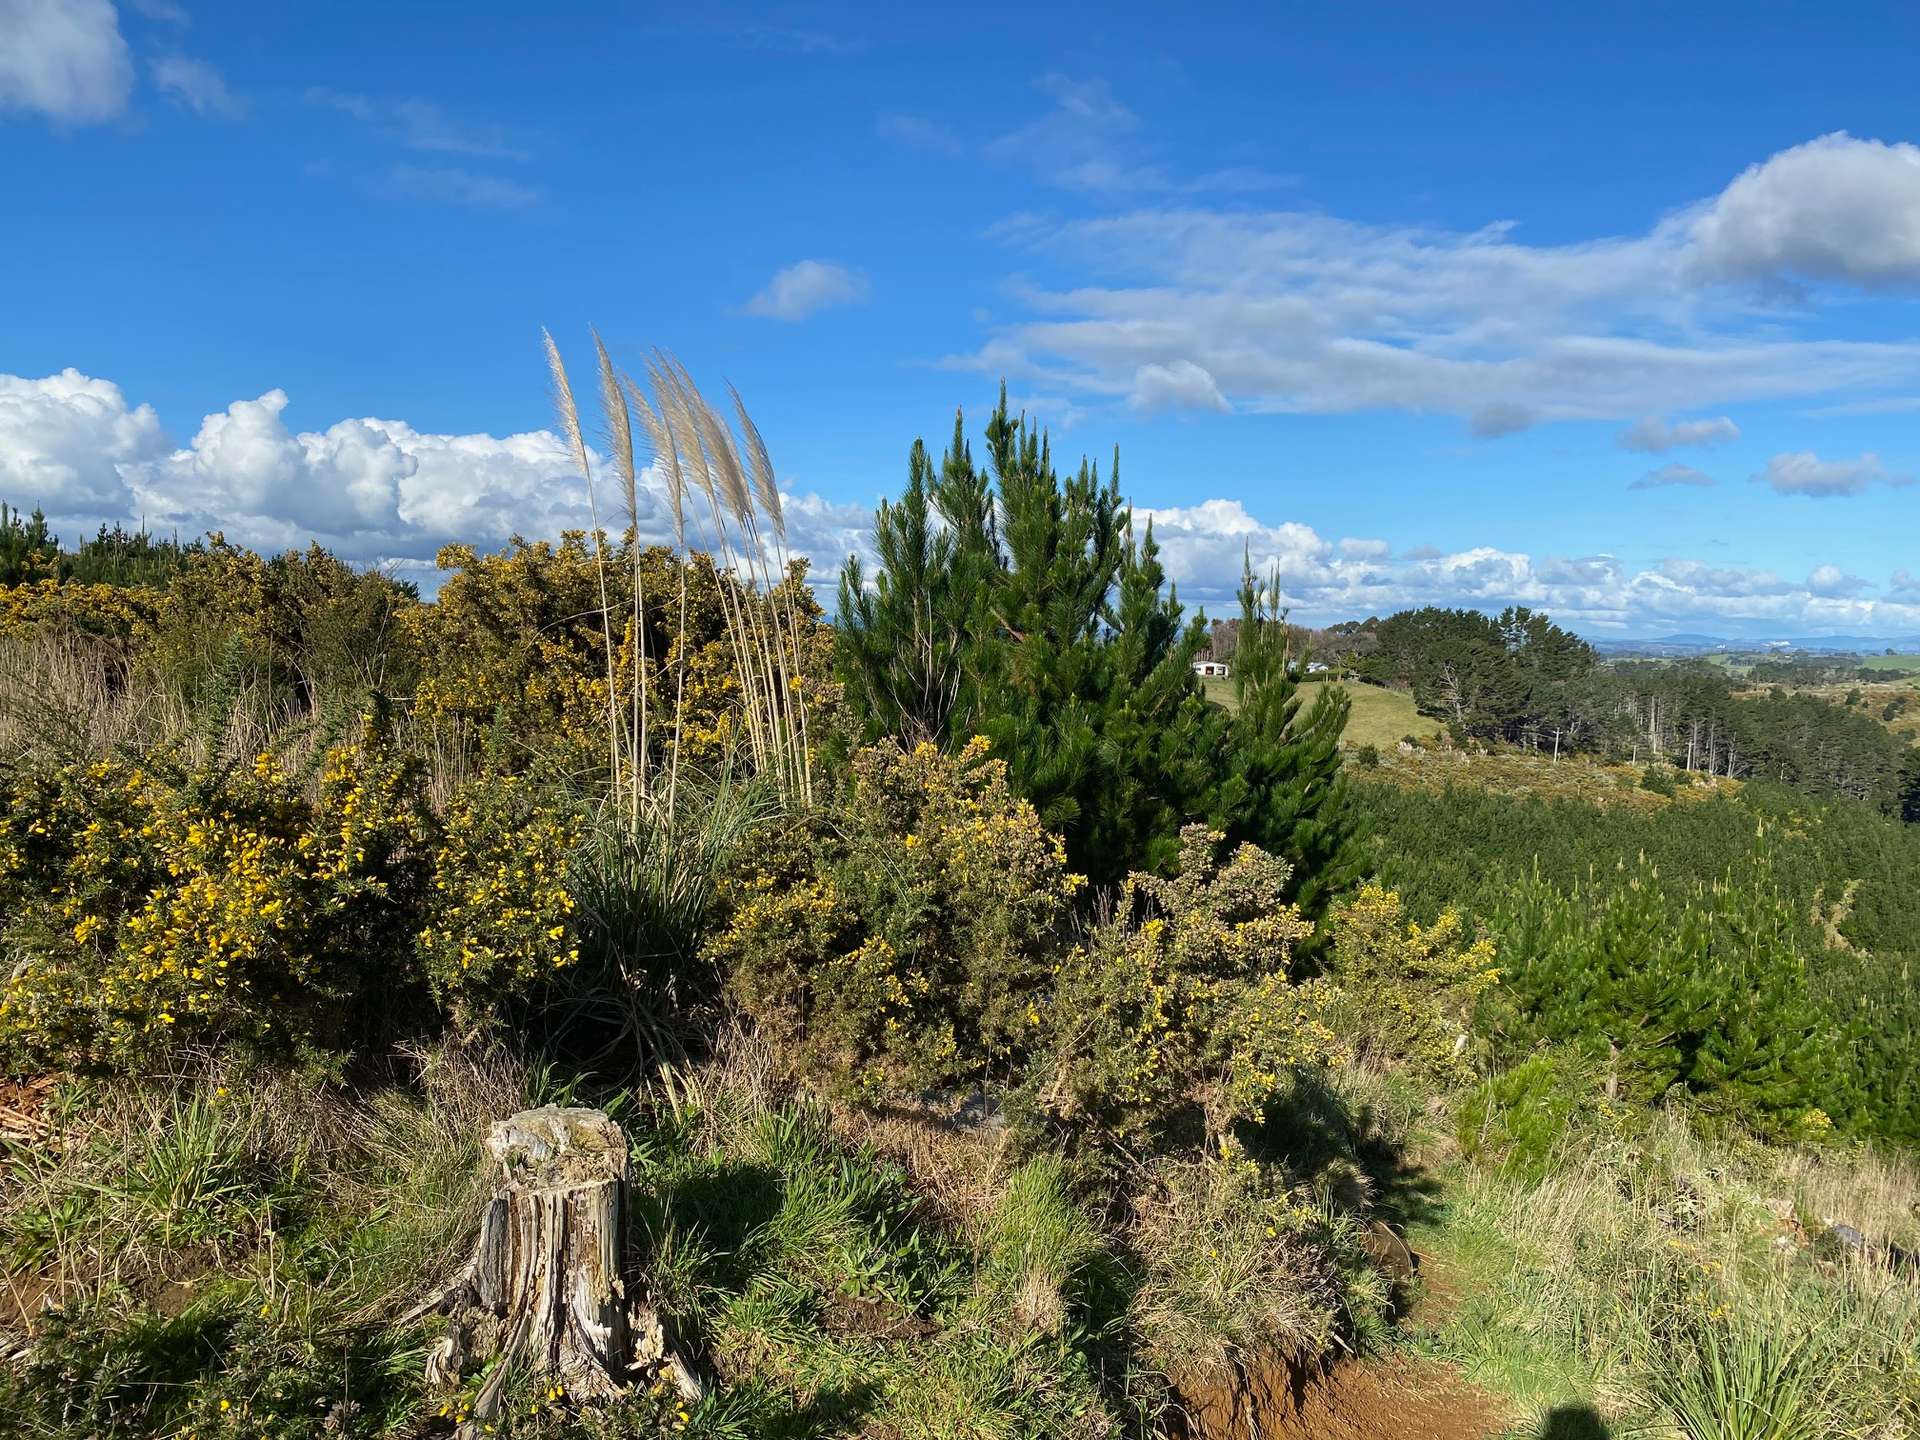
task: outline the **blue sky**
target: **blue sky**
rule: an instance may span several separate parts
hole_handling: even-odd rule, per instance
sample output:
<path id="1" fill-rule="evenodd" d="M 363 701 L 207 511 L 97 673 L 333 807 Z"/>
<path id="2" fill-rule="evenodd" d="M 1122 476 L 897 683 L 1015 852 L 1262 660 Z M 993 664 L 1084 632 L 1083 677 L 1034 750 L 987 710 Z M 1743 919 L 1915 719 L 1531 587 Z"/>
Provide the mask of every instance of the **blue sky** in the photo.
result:
<path id="1" fill-rule="evenodd" d="M 1070 455 L 1121 447 L 1124 485 L 1159 533 L 1184 596 L 1219 608 L 1244 549 L 1279 569 L 1298 616 L 1319 621 L 1425 603 L 1539 604 L 1591 634 L 1920 635 L 1920 153 L 1909 71 L 1920 24 L 1908 6 L 977 7 L 960 16 L 909 7 L 656 8 L 651 6 L 0 0 L 0 500 L 43 507 L 70 530 L 117 517 L 282 546 L 316 535 L 355 558 L 422 570 L 442 542 L 551 534 L 584 514 L 551 425 L 537 336 L 546 324 L 583 367 L 594 323 L 622 361 L 665 345 L 706 385 L 738 384 L 774 450 L 799 545 L 830 571 L 901 478 L 911 439 L 944 440 L 956 404 L 982 419 L 1000 377 Z"/>

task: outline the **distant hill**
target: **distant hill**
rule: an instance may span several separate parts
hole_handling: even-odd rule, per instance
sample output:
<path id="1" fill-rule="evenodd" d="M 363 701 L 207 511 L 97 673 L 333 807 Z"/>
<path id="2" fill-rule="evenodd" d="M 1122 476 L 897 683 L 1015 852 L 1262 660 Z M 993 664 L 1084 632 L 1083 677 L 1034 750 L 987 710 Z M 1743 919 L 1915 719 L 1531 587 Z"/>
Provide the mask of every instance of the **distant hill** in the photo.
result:
<path id="1" fill-rule="evenodd" d="M 1878 637 L 1837 635 L 1802 637 L 1756 638 L 1737 639 L 1690 633 L 1680 633 L 1657 638 L 1635 639 L 1600 638 L 1590 640 L 1596 650 L 1607 654 L 1690 655 L 1727 651 L 1748 653 L 1761 652 L 1878 655 L 1889 649 L 1902 653 L 1920 653 L 1920 636 Z"/>

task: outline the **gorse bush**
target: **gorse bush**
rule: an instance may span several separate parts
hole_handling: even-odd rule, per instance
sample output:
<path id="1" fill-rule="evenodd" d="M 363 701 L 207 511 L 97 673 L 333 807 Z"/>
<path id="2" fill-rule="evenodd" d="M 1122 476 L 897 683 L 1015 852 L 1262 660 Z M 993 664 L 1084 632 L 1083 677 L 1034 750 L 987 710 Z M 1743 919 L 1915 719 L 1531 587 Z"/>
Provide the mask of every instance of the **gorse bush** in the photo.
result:
<path id="1" fill-rule="evenodd" d="M 1468 1047 L 1480 998 L 1499 981 L 1495 945 L 1484 936 L 1469 943 L 1462 914 L 1450 907 L 1429 927 L 1404 917 L 1399 895 L 1371 882 L 1335 910 L 1329 922 L 1333 935 L 1333 967 L 1342 992 L 1335 1023 L 1358 1059 L 1375 1064 L 1397 1063 L 1418 1069 L 1432 1079 L 1456 1083 L 1471 1076 Z"/>
<path id="2" fill-rule="evenodd" d="M 795 613 L 803 647 L 817 647 L 818 607 L 796 572 L 772 599 L 749 594 L 702 553 L 683 559 L 665 547 L 603 542 L 572 532 L 553 544 L 516 541 L 499 554 L 481 555 L 466 547 L 448 547 L 438 557 L 447 576 L 433 605 L 413 608 L 404 616 L 404 633 L 425 659 L 414 702 L 421 723 L 447 729 L 496 730 L 506 743 L 501 761 L 523 766 L 537 756 L 550 767 L 585 776 L 607 770 L 610 695 L 616 697 L 626 745 L 637 746 L 644 717 L 649 767 L 714 767 L 726 761 L 742 739 L 741 686 L 727 620 L 732 608 L 745 604 L 749 616 L 772 605 Z M 603 577 L 606 605 L 620 626 L 609 633 L 601 620 Z M 645 683 L 645 709 L 632 714 L 631 697 Z M 818 667 L 809 659 L 795 660 L 805 673 Z"/>
<path id="3" fill-rule="evenodd" d="M 1222 856 L 1224 837 L 1202 825 L 1185 829 L 1177 871 L 1170 879 L 1135 873 L 1123 888 L 1115 915 L 1062 957 L 1049 1005 L 1028 1017 L 1045 1040 L 1029 1083 L 1029 1102 L 1050 1119 L 1128 1136 L 1144 1136 L 1188 1117 L 1199 1119 L 1207 1136 L 1221 1139 L 1236 1121 L 1254 1119 L 1300 1067 L 1323 1064 L 1338 1053 L 1337 1038 L 1324 1019 L 1334 993 L 1323 980 L 1296 980 L 1290 973 L 1292 951 L 1313 927 L 1285 897 L 1289 866 L 1247 843 Z"/>
<path id="4" fill-rule="evenodd" d="M 9 774 L 0 826 L 0 903 L 6 910 L 4 941 L 18 958 L 0 1001 L 0 1046 L 12 1068 L 138 1069 L 180 1048 L 228 1044 L 345 1052 L 420 1018 L 427 989 L 467 1024 L 577 957 L 566 877 L 578 824 L 510 780 L 485 780 L 458 799 L 444 821 L 427 807 L 422 762 L 394 749 L 370 725 L 360 741 L 328 750 L 318 776 L 302 779 L 265 752 L 246 765 L 183 764 L 160 755 Z"/>
<path id="5" fill-rule="evenodd" d="M 580 961 L 569 869 L 583 835 L 582 816 L 523 778 L 487 775 L 459 791 L 448 808 L 434 855 L 432 890 L 425 907 L 426 922 L 415 939 L 429 986 L 460 1028 L 470 1030 L 484 1026 L 502 1001 L 522 999 L 534 986 Z"/>
<path id="6" fill-rule="evenodd" d="M 1064 846 L 1010 788 L 1005 767 L 980 739 L 952 756 L 925 742 L 909 750 L 885 743 L 852 756 L 843 794 L 831 808 L 800 819 L 779 842 L 762 846 L 734 887 L 732 917 L 708 945 L 734 996 L 802 1070 L 826 1083 L 873 1094 L 971 1082 L 1000 1071 L 1032 1045 L 1051 983 L 1053 952 L 1083 881 L 1067 869 Z"/>
<path id="7" fill-rule="evenodd" d="M 6 816 L 0 820 L 0 902 L 7 912 L 6 941 L 19 957 L 0 1006 L 0 1037 L 13 1065 L 133 1068 L 181 1046 L 225 1042 L 338 1044 L 353 1018 L 378 1012 L 427 873 L 430 822 L 419 799 L 416 766 L 371 744 L 331 752 L 315 798 L 268 753 L 245 766 L 181 766 L 156 755 L 143 764 L 109 761 L 9 776 Z"/>

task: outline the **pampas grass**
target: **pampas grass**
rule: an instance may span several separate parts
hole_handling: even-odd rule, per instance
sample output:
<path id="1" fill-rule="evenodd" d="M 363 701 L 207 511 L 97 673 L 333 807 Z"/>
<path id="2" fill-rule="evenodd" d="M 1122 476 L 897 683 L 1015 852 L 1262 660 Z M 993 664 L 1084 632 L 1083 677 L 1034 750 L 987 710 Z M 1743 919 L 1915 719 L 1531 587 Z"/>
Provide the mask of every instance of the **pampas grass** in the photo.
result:
<path id="1" fill-rule="evenodd" d="M 631 827 L 676 814 L 685 700 L 686 602 L 683 573 L 675 667 L 673 730 L 660 765 L 653 762 L 641 571 L 639 487 L 635 417 L 666 491 L 673 518 L 675 549 L 689 555 L 688 500 L 694 499 L 694 530 L 721 578 L 720 599 L 742 697 L 742 727 L 752 772 L 768 780 L 784 799 L 811 800 L 811 767 L 799 671 L 800 619 L 784 586 L 788 565 L 784 519 L 775 473 L 763 438 L 731 386 L 738 431 L 707 401 L 682 363 L 660 350 L 644 362 L 645 384 L 617 370 L 599 334 L 594 335 L 605 434 L 634 540 L 631 546 L 635 644 L 640 647 L 622 717 L 607 574 L 612 561 L 601 529 L 597 471 L 584 443 L 579 407 L 558 345 L 543 331 L 561 430 L 586 485 L 601 585 L 609 696 L 607 725 L 612 794 Z"/>

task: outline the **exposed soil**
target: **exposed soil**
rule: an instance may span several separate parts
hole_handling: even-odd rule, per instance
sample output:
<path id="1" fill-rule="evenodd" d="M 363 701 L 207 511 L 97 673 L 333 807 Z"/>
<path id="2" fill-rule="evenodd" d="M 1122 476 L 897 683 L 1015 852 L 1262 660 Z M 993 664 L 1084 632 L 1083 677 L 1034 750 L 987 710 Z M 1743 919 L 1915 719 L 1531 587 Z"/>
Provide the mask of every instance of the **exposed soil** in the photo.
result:
<path id="1" fill-rule="evenodd" d="M 1185 1412 L 1183 1424 L 1178 1416 L 1171 1430 L 1186 1440 L 1481 1440 L 1504 1433 L 1508 1421 L 1499 1403 L 1444 1366 L 1404 1356 L 1345 1363 L 1328 1372 L 1275 1356 L 1230 1379 L 1193 1379 L 1179 1386 Z"/>

